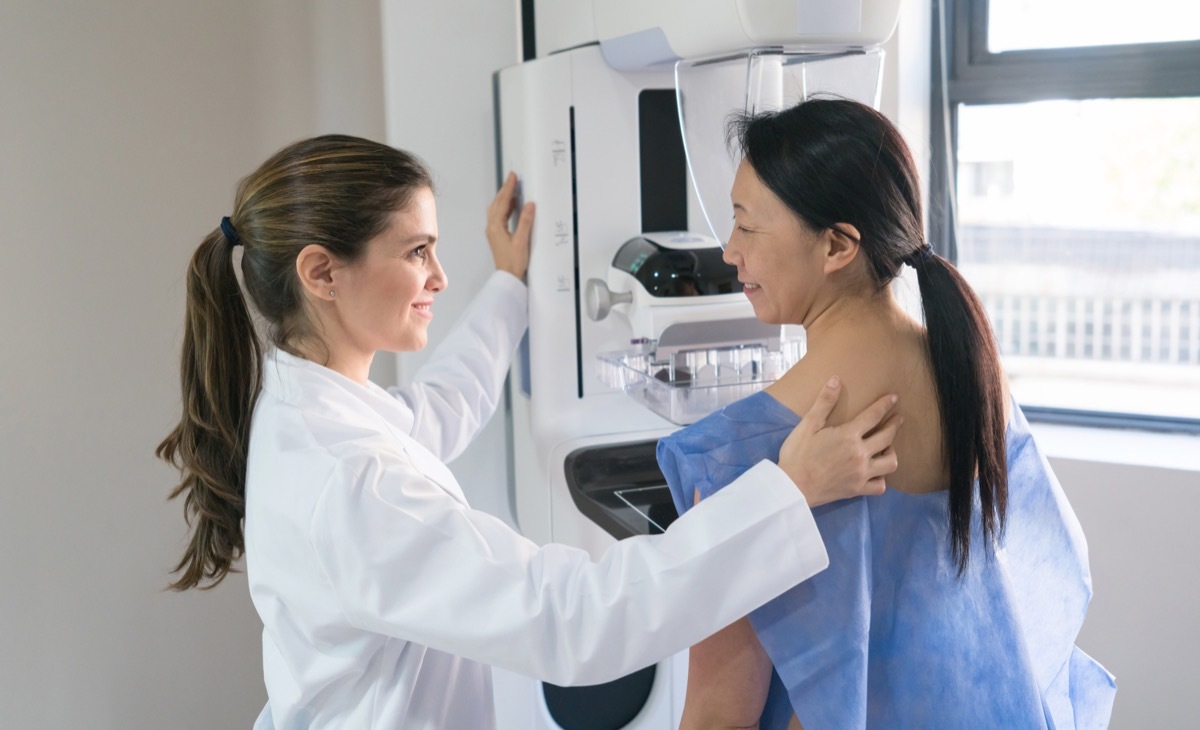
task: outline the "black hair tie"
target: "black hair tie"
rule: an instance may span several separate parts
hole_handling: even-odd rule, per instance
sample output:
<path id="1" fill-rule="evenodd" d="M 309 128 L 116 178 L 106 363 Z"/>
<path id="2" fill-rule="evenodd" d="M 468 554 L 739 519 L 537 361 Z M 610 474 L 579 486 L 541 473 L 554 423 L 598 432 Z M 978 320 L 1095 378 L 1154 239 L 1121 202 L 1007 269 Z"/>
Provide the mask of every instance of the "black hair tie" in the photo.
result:
<path id="1" fill-rule="evenodd" d="M 931 246 L 927 242 L 902 259 L 902 263 L 906 264 L 914 268 L 916 268 L 930 259 L 934 256 L 934 252 Z"/>
<path id="2" fill-rule="evenodd" d="M 220 222 L 220 228 L 231 248 L 242 245 L 242 240 L 232 223 L 229 217 L 225 215 Z"/>

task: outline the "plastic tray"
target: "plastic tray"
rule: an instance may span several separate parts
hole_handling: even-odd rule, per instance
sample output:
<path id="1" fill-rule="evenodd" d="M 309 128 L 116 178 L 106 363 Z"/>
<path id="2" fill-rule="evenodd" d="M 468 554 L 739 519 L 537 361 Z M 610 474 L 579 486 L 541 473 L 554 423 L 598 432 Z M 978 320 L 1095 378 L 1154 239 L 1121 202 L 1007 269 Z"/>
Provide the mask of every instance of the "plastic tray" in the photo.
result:
<path id="1" fill-rule="evenodd" d="M 733 402 L 751 395 L 782 376 L 804 353 L 803 339 L 782 340 L 777 348 L 760 345 L 745 345 L 680 351 L 663 358 L 658 358 L 653 343 L 631 350 L 599 353 L 597 376 L 606 385 L 623 391 L 659 415 L 679 425 L 687 425 Z"/>

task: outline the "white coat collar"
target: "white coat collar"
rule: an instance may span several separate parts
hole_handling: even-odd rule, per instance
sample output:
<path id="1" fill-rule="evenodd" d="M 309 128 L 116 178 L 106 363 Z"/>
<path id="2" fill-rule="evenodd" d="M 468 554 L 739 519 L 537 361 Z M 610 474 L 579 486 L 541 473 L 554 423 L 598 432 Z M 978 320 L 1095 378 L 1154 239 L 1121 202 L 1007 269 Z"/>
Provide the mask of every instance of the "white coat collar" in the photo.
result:
<path id="1" fill-rule="evenodd" d="M 309 360 L 297 357 L 273 347 L 266 355 L 263 376 L 263 390 L 282 401 L 303 411 L 326 418 L 338 423 L 388 432 L 417 469 L 464 506 L 469 506 L 459 484 L 445 464 L 409 434 L 414 422 L 414 415 L 407 405 L 374 383 L 360 384 L 331 369 Z"/>

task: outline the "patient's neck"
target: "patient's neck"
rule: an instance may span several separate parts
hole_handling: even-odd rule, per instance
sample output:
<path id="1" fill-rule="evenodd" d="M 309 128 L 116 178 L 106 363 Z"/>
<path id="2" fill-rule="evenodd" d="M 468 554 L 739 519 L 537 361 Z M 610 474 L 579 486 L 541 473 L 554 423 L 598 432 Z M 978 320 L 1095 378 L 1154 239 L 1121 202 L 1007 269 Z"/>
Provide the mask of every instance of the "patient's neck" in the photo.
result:
<path id="1" fill-rule="evenodd" d="M 830 301 L 803 324 L 806 336 L 806 349 L 810 352 L 830 347 L 837 347 L 849 340 L 860 340 L 864 337 L 881 336 L 908 331 L 920 326 L 905 313 L 896 301 L 888 287 L 881 292 L 867 295 L 842 295 Z"/>

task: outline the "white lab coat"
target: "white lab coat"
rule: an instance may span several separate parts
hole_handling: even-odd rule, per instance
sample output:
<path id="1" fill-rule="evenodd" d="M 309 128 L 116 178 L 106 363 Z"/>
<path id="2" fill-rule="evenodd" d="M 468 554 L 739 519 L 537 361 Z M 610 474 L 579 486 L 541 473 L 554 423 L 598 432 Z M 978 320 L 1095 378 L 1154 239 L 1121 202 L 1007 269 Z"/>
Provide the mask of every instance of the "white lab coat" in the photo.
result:
<path id="1" fill-rule="evenodd" d="M 825 567 L 828 558 L 803 496 L 776 466 L 765 461 L 731 486 L 688 512 L 663 535 L 622 540 L 595 563 L 584 551 L 560 545 L 537 546 L 486 513 L 472 510 L 444 461 L 458 455 L 495 410 L 512 353 L 526 325 L 527 290 L 513 276 L 496 272 L 411 387 L 389 393 L 373 384 L 361 385 L 317 364 L 274 350 L 267 358 L 262 392 L 253 415 L 246 488 L 245 547 L 251 597 L 263 622 L 264 675 L 269 701 L 255 728 L 492 728 L 494 720 L 490 664 L 560 684 L 597 683 L 629 673 L 688 647 Z"/>

